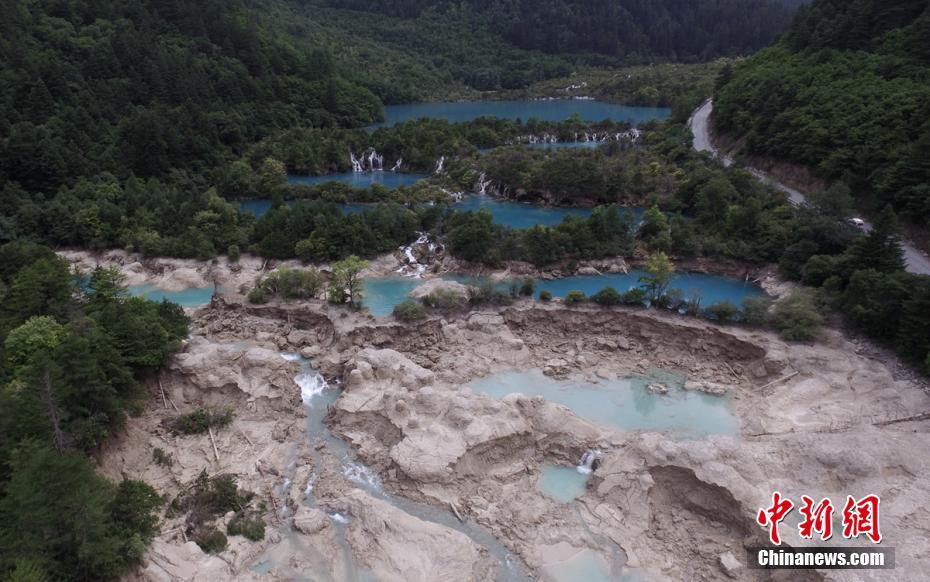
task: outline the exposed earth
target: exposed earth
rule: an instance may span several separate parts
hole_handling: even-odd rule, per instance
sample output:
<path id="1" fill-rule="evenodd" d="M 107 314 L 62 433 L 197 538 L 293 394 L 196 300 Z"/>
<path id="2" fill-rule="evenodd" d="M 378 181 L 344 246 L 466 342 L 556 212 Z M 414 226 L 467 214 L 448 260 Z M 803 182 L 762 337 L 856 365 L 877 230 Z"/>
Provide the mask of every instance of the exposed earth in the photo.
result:
<path id="1" fill-rule="evenodd" d="M 875 579 L 920 580 L 930 565 L 926 507 L 930 498 L 930 464 L 925 457 L 930 398 L 917 380 L 895 380 L 887 365 L 837 331 L 829 331 L 818 344 L 787 344 L 773 334 L 642 309 L 581 307 L 523 301 L 509 307 L 448 313 L 409 325 L 315 302 L 253 306 L 235 292 L 195 312 L 192 336 L 158 379 L 151 379 L 152 402 L 101 457 L 104 472 L 145 479 L 171 499 L 200 473 L 231 474 L 266 503 L 266 536 L 260 543 L 231 535 L 228 550 L 210 556 L 184 537 L 183 516 L 167 518 L 136 580 L 260 579 L 409 580 L 562 579 L 574 564 L 596 565 L 608 579 L 709 580 L 804 579 L 790 569 L 777 575 L 747 568 L 745 548 L 765 542 L 766 532 L 754 519 L 776 489 L 790 499 L 829 497 L 841 505 L 846 496 L 881 496 L 882 546 L 896 548 L 896 570 L 810 571 L 810 579 L 847 580 Z M 739 423 L 739 434 L 686 438 L 674 432 L 621 431 L 587 421 L 563 406 L 520 394 L 497 399 L 465 386 L 473 380 L 506 371 L 537 369 L 549 376 L 595 384 L 660 371 L 677 374 L 688 387 L 725 400 Z M 296 380 L 301 364 L 280 354 L 302 354 L 339 394 L 325 415 L 326 433 L 307 434 L 310 417 L 324 410 L 305 407 Z M 536 487 L 544 464 L 577 466 L 585 456 L 593 470 L 580 497 L 573 503 L 558 502 Z M 165 428 L 165 421 L 200 405 L 232 405 L 235 422 L 211 436 L 178 436 Z M 413 515 L 389 499 L 417 501 L 490 533 L 513 555 L 512 570 L 453 520 L 440 523 Z M 813 544 L 797 536 L 797 511 L 780 528 L 789 545 Z M 386 494 L 359 485 L 358 472 L 367 466 Z M 167 468 L 151 461 L 154 446 L 173 454 L 176 463 Z M 262 267 L 245 263 L 241 285 Z M 224 275 L 226 287 L 235 288 L 240 275 Z M 347 443 L 356 460 L 344 459 L 343 443 Z M 650 386 L 655 398 L 664 398 L 661 386 Z M 836 535 L 826 545 L 850 545 Z"/>

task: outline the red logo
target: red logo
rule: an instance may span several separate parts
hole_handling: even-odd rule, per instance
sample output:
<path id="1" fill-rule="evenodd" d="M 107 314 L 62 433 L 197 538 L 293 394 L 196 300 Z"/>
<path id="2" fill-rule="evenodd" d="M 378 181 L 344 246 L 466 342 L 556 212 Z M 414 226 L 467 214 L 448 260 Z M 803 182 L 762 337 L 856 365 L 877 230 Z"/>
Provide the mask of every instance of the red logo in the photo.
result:
<path id="1" fill-rule="evenodd" d="M 863 535 L 876 544 L 882 541 L 879 523 L 879 511 L 880 499 L 878 495 L 870 494 L 857 501 L 853 496 L 848 496 L 842 511 L 842 536 L 847 539 L 855 539 Z M 804 539 L 813 539 L 816 533 L 824 542 L 833 536 L 833 520 L 834 508 L 831 499 L 823 498 L 815 505 L 814 499 L 806 495 L 802 495 L 799 510 L 803 518 L 798 527 L 800 537 Z M 772 501 L 770 505 L 759 509 L 756 520 L 759 525 L 768 528 L 771 542 L 776 545 L 782 544 L 778 526 L 791 512 L 796 505 L 777 491 L 772 494 Z"/>
<path id="2" fill-rule="evenodd" d="M 847 500 L 842 513 L 843 517 L 843 537 L 852 539 L 864 534 L 874 543 L 880 543 L 882 538 L 879 528 L 879 508 L 880 500 L 877 495 L 872 494 L 864 497 L 857 502 L 852 496 L 847 496 Z"/>
<path id="3" fill-rule="evenodd" d="M 760 509 L 757 518 L 757 523 L 764 527 L 768 524 L 770 540 L 773 544 L 780 545 L 781 541 L 778 529 L 779 524 L 790 512 L 794 506 L 793 502 L 787 499 L 782 498 L 781 494 L 777 491 L 773 493 L 771 506 Z"/>
<path id="4" fill-rule="evenodd" d="M 833 506 L 831 501 L 826 498 L 822 499 L 815 508 L 813 499 L 803 494 L 802 499 L 803 505 L 798 509 L 805 518 L 799 525 L 799 533 L 802 538 L 808 539 L 812 539 L 814 532 L 819 532 L 821 540 L 826 541 L 832 537 L 832 524 Z"/>

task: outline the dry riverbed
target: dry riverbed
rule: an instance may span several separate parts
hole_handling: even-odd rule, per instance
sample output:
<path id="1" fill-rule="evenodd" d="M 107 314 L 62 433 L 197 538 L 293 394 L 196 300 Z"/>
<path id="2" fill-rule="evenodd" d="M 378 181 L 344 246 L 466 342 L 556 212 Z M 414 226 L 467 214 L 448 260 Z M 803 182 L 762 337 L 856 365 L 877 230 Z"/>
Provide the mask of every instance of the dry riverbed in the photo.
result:
<path id="1" fill-rule="evenodd" d="M 834 331 L 817 345 L 786 344 L 770 333 L 718 327 L 702 321 L 640 310 L 580 308 L 524 303 L 505 309 L 466 313 L 404 325 L 316 303 L 254 306 L 229 298 L 197 311 L 192 338 L 152 386 L 153 401 L 102 458 L 107 474 L 145 478 L 170 498 L 201 472 L 231 474 L 266 503 L 267 536 L 261 543 L 231 535 L 229 550 L 211 557 L 183 537 L 183 517 L 169 518 L 137 576 L 143 580 L 289 578 L 311 571 L 321 579 L 346 580 L 368 574 L 383 580 L 482 580 L 500 573 L 501 565 L 485 547 L 454 527 L 412 515 L 358 484 L 331 440 L 307 432 L 307 413 L 294 380 L 300 364 L 281 358 L 281 352 L 303 353 L 333 386 L 341 382 L 342 394 L 329 409 L 325 423 L 371 471 L 385 491 L 474 523 L 494 535 L 532 577 L 555 579 L 577 563 L 599 566 L 610 578 L 631 572 L 648 579 L 758 579 L 759 572 L 746 570 L 744 548 L 765 538 L 754 517 L 776 489 L 791 498 L 881 494 L 883 544 L 896 548 L 895 580 L 920 579 L 927 566 L 930 484 L 927 423 L 918 416 L 930 410 L 930 399 L 917 383 L 895 380 L 887 368 Z M 684 377 L 695 389 L 725 393 L 739 432 L 687 439 L 669 432 L 620 431 L 592 422 L 540 397 L 491 398 L 464 385 L 476 379 L 516 369 L 540 369 L 549 377 L 596 385 L 658 369 Z M 546 463 L 574 467 L 587 452 L 597 452 L 595 468 L 575 503 L 558 502 L 535 486 Z M 215 435 L 216 451 L 209 436 L 177 436 L 164 428 L 165 419 L 210 403 L 234 406 L 237 419 Z M 169 452 L 177 461 L 168 468 L 151 462 L 154 446 Z M 863 579 L 836 570 L 809 573 L 811 579 Z M 789 544 L 802 544 L 792 527 L 781 528 Z M 311 481 L 314 507 L 304 504 Z"/>

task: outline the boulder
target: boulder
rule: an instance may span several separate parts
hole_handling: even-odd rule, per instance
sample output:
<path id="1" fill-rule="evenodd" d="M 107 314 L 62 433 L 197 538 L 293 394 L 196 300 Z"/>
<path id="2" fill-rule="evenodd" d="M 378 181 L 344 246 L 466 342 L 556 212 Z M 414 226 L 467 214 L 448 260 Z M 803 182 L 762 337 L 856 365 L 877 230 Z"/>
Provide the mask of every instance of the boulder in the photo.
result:
<path id="1" fill-rule="evenodd" d="M 729 389 L 727 386 L 709 381 L 687 381 L 684 385 L 684 389 L 690 391 L 697 391 L 716 396 L 721 396 L 727 393 Z"/>
<path id="2" fill-rule="evenodd" d="M 415 299 L 422 299 L 438 291 L 460 296 L 464 299 L 467 298 L 469 287 L 461 283 L 440 279 L 432 279 L 412 290 L 409 295 Z"/>
<path id="3" fill-rule="evenodd" d="M 657 394 L 664 395 L 668 393 L 668 388 L 665 384 L 659 383 L 652 383 L 647 386 L 647 390 L 652 393 Z"/>
<path id="4" fill-rule="evenodd" d="M 732 578 L 738 578 L 743 565 L 735 556 L 732 551 L 727 551 L 719 556 L 719 563 L 722 571 L 728 576 Z"/>
<path id="5" fill-rule="evenodd" d="M 493 560 L 466 535 L 442 525 L 421 520 L 358 489 L 353 489 L 344 498 L 354 519 L 350 522 L 347 539 L 358 557 L 372 572 L 376 579 L 390 582 L 416 580 L 441 580 L 449 582 L 465 582 L 492 579 Z"/>
<path id="6" fill-rule="evenodd" d="M 293 525 L 296 530 L 306 535 L 312 535 L 320 532 L 329 526 L 329 518 L 323 511 L 317 508 L 313 508 L 302 505 L 298 508 L 293 520 Z"/>

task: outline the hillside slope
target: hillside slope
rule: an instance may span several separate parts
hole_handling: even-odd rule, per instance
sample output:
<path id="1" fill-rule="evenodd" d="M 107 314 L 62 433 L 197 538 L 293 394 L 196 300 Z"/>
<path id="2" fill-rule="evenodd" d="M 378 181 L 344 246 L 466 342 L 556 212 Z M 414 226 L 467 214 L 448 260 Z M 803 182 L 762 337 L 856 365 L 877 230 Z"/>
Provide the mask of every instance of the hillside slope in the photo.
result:
<path id="1" fill-rule="evenodd" d="M 859 195 L 859 206 L 876 210 L 888 202 L 915 222 L 925 224 L 930 217 L 930 71 L 930 9 L 926 0 L 859 0 L 851 3 L 838 0 L 820 0 L 800 11 L 790 31 L 780 42 L 725 72 L 715 100 L 716 129 L 743 137 L 748 153 L 769 156 L 813 167 L 825 178 L 846 180 Z"/>

